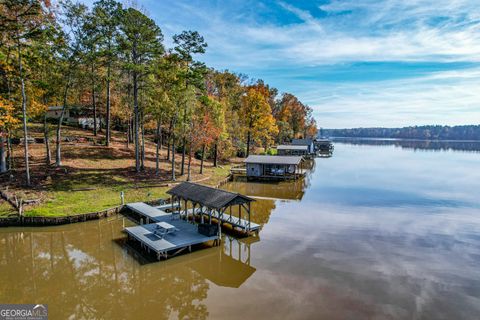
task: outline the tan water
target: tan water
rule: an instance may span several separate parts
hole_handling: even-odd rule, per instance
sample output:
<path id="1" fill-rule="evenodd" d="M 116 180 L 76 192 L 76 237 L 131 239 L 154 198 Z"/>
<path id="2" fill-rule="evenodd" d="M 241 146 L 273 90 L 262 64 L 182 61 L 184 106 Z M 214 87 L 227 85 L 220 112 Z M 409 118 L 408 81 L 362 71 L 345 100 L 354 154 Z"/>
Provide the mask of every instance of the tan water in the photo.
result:
<path id="1" fill-rule="evenodd" d="M 337 144 L 333 158 L 317 159 L 315 168 L 306 180 L 279 184 L 234 182 L 224 187 L 255 197 L 253 221 L 264 224 L 258 238 L 238 239 L 225 237 L 222 246 L 200 250 L 162 262 L 151 262 L 124 243 L 123 223 L 132 224 L 121 217 L 57 227 L 0 229 L 0 303 L 47 303 L 51 319 L 166 319 L 170 318 L 213 319 L 475 319 L 480 313 L 480 204 L 478 192 L 480 186 L 479 153 L 458 151 L 421 152 L 389 146 L 365 146 Z"/>

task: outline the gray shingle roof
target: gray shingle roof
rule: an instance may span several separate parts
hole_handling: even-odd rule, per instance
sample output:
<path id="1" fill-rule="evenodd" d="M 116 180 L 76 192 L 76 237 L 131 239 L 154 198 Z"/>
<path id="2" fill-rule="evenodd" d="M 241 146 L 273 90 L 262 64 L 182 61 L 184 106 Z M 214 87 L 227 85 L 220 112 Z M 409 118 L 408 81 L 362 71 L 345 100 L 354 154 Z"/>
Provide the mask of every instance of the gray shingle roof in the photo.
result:
<path id="1" fill-rule="evenodd" d="M 219 209 L 223 208 L 232 204 L 241 204 L 250 202 L 255 200 L 243 195 L 222 190 L 190 182 L 183 182 L 166 192 L 167 194 L 174 195 L 210 208 Z"/>
<path id="2" fill-rule="evenodd" d="M 259 155 L 251 155 L 246 159 L 243 161 L 246 163 L 266 164 L 289 165 L 298 165 L 304 159 L 300 156 L 279 156 Z"/>
<path id="3" fill-rule="evenodd" d="M 275 148 L 277 148 L 277 150 L 308 150 L 308 146 L 306 145 L 279 145 Z"/>

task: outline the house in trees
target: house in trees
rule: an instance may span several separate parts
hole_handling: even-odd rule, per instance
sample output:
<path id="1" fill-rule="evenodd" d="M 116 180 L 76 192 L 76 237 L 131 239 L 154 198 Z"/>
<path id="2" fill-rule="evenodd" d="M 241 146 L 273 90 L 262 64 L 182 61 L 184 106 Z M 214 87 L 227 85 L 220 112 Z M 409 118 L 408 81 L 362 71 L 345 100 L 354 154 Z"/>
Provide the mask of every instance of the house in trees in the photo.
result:
<path id="1" fill-rule="evenodd" d="M 46 115 L 47 119 L 59 119 L 61 115 L 63 107 L 61 106 L 49 106 L 47 110 Z M 68 121 L 70 118 L 70 111 L 67 107 L 66 111 L 65 109 L 64 120 Z"/>
<path id="2" fill-rule="evenodd" d="M 74 126 L 78 126 L 84 129 L 93 129 L 94 123 L 93 109 L 86 107 L 78 107 L 74 106 L 66 109 L 64 116 L 64 123 L 70 125 Z M 47 108 L 46 118 L 49 120 L 57 120 L 60 118 L 62 111 L 63 106 L 51 106 Z M 97 116 L 97 130 L 104 124 L 103 119 Z"/>

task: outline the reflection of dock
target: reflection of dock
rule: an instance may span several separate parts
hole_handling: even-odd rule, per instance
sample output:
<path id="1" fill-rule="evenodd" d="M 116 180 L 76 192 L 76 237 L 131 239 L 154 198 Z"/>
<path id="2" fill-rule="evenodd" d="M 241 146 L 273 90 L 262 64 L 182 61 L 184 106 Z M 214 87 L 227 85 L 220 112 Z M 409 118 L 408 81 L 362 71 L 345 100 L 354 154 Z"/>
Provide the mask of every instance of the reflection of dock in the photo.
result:
<path id="1" fill-rule="evenodd" d="M 217 285 L 223 287 L 238 288 L 257 270 L 250 265 L 250 242 L 240 241 L 227 236 L 224 242 L 225 246 L 224 250 L 217 251 L 213 254 L 205 252 L 205 256 L 201 260 L 197 259 L 193 262 L 188 264 L 190 267 L 204 277 Z M 233 247 L 237 245 L 237 249 Z M 242 251 L 245 252 L 242 256 Z"/>

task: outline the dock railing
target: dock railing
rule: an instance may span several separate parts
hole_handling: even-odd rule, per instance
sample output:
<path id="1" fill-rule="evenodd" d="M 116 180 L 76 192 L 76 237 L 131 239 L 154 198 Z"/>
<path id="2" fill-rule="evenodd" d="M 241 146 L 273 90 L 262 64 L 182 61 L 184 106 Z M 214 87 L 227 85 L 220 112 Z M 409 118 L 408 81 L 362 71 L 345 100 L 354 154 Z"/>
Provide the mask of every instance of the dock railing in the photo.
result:
<path id="1" fill-rule="evenodd" d="M 246 166 L 245 164 L 241 164 L 241 165 L 232 166 L 230 170 L 230 173 L 233 175 L 246 175 Z"/>

